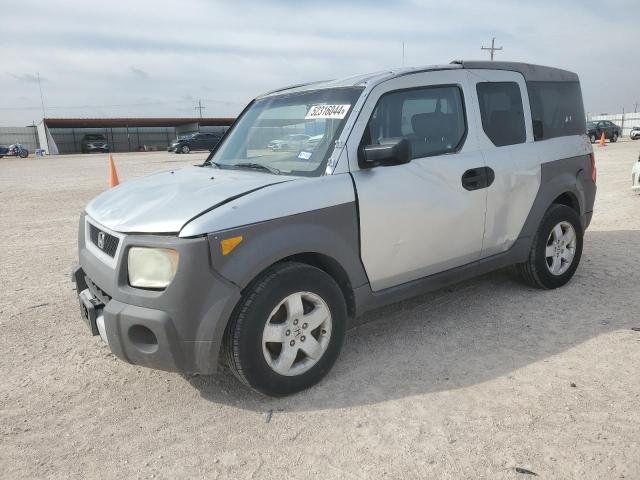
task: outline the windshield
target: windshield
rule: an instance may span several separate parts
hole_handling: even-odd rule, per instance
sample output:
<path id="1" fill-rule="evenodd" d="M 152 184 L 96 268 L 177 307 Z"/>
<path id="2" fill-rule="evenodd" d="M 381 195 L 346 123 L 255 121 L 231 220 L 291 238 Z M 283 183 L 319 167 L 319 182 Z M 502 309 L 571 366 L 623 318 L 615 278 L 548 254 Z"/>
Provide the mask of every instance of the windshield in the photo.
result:
<path id="1" fill-rule="evenodd" d="M 596 124 L 593 122 L 587 122 L 587 128 L 596 128 Z"/>
<path id="2" fill-rule="evenodd" d="M 305 176 L 318 176 L 323 174 L 334 144 L 342 129 L 346 120 L 361 92 L 362 88 L 336 88 L 281 95 L 257 100 L 246 110 L 208 162 L 222 168 L 251 168 L 277 174 Z"/>

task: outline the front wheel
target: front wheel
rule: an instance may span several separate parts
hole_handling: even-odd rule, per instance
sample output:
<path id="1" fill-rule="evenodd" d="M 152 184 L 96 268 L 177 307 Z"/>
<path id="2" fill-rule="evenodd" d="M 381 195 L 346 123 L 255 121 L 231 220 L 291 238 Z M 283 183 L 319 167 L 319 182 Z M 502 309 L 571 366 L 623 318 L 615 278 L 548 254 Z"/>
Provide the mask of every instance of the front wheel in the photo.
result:
<path id="1" fill-rule="evenodd" d="M 615 143 L 616 142 L 617 142 L 619 136 L 617 132 L 615 132 L 612 137 L 610 141 Z"/>
<path id="2" fill-rule="evenodd" d="M 597 139 L 596 140 L 596 136 L 593 134 L 592 133 L 589 137 L 590 143 L 595 144 Z"/>
<path id="3" fill-rule="evenodd" d="M 28 152 L 27 150 L 21 150 L 19 153 L 20 158 L 27 158 L 29 153 Z"/>
<path id="4" fill-rule="evenodd" d="M 183 154 L 187 154 L 190 153 L 190 147 L 187 145 L 183 145 L 180 150 Z"/>
<path id="5" fill-rule="evenodd" d="M 225 348 L 228 365 L 238 379 L 255 390 L 264 394 L 277 397 L 292 394 L 313 386 L 325 376 L 336 361 L 342 346 L 346 329 L 347 313 L 345 300 L 339 287 L 330 275 L 319 269 L 308 265 L 292 262 L 285 262 L 272 267 L 249 286 L 232 315 L 225 339 Z"/>
<path id="6" fill-rule="evenodd" d="M 527 261 L 518 265 L 519 271 L 524 281 L 534 287 L 546 289 L 554 289 L 564 285 L 572 278 L 578 266 L 581 256 L 583 244 L 583 233 L 579 215 L 569 206 L 554 204 L 546 212 L 534 237 Z"/>

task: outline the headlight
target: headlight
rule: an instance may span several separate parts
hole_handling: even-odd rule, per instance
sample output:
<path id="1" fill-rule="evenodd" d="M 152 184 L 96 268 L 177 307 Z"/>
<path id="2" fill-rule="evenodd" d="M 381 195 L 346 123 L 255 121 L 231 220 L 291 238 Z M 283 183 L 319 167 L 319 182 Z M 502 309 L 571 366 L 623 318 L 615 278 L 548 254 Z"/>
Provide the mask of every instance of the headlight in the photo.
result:
<path id="1" fill-rule="evenodd" d="M 161 248 L 131 247 L 128 253 L 128 270 L 129 284 L 134 287 L 142 288 L 159 289 L 165 288 L 170 284 L 174 277 L 177 269 L 179 258 L 178 252 L 174 250 Z"/>

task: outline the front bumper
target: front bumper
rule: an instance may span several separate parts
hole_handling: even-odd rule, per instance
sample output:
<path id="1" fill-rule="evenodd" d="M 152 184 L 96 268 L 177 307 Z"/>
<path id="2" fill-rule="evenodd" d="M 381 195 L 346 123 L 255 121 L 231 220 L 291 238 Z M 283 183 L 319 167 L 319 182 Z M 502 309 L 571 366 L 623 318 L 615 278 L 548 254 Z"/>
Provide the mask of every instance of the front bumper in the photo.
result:
<path id="1" fill-rule="evenodd" d="M 130 363 L 163 370 L 207 374 L 214 373 L 217 369 L 219 353 L 227 321 L 240 296 L 240 289 L 213 271 L 209 257 L 209 241 L 205 238 L 185 239 L 167 236 L 145 235 L 124 236 L 113 265 L 109 265 L 95 255 L 93 245 L 88 245 L 84 233 L 86 220 L 84 214 L 80 221 L 79 250 L 80 265 L 72 271 L 82 307 L 95 310 L 86 321 L 92 334 L 101 336 L 115 355 Z M 176 249 L 181 256 L 174 281 L 163 291 L 137 289 L 128 285 L 126 258 L 130 246 L 144 246 Z"/>

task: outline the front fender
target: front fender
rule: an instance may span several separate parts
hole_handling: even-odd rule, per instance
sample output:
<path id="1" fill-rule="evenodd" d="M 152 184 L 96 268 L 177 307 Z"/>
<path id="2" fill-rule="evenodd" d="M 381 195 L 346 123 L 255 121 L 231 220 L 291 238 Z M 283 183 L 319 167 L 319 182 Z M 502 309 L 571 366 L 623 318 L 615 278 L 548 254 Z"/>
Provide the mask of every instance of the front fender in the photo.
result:
<path id="1" fill-rule="evenodd" d="M 353 289 L 368 282 L 360 259 L 357 211 L 355 201 L 341 204 L 213 233 L 209 235 L 212 266 L 220 275 L 244 289 L 254 278 L 271 265 L 293 255 L 305 253 L 318 253 L 331 258 L 338 262 L 346 273 Z M 242 240 L 232 252 L 223 255 L 220 243 L 223 239 L 242 236 Z"/>

